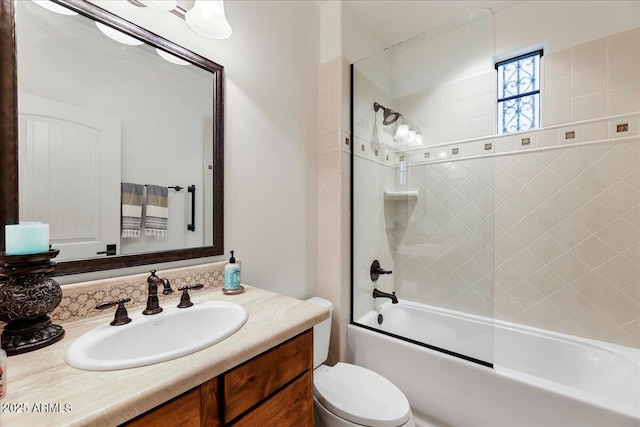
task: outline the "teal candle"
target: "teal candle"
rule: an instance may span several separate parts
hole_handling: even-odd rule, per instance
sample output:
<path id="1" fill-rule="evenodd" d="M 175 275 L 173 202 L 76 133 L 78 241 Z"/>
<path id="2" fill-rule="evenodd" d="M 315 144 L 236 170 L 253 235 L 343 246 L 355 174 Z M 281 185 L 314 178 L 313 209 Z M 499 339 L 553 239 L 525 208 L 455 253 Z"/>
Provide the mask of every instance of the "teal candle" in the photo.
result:
<path id="1" fill-rule="evenodd" d="M 18 224 L 5 225 L 5 254 L 14 255 L 30 254 L 46 252 L 49 250 L 49 224 L 45 224 L 34 222 L 26 222 Z"/>

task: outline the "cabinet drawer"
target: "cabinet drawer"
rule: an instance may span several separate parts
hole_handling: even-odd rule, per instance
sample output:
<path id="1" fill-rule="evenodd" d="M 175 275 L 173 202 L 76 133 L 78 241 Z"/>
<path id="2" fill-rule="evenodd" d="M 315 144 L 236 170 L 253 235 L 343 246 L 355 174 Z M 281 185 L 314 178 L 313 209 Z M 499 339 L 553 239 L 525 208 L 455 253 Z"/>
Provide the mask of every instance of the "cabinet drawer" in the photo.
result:
<path id="1" fill-rule="evenodd" d="M 312 372 L 313 356 L 313 342 L 312 329 L 305 332 L 270 350 L 239 366 L 224 374 L 224 415 L 225 423 L 232 420 L 276 391 L 306 371 Z"/>
<path id="2" fill-rule="evenodd" d="M 252 411 L 239 419 L 233 426 L 234 427 L 276 426 L 281 427 L 292 427 L 313 426 L 313 403 L 312 394 L 313 372 L 310 370 L 274 396 Z"/>

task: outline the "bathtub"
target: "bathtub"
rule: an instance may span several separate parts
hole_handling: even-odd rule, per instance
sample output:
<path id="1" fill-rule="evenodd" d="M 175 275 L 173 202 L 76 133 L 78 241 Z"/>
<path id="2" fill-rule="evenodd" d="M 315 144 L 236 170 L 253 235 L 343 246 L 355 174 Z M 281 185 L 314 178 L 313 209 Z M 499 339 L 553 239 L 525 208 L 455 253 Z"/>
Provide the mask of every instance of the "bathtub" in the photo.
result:
<path id="1" fill-rule="evenodd" d="M 350 362 L 372 369 L 394 382 L 407 396 L 417 420 L 423 420 L 426 425 L 445 426 L 529 426 L 536 427 L 595 426 L 640 426 L 640 350 L 552 332 L 418 304 L 401 300 L 399 304 L 386 303 L 356 321 L 365 327 L 351 324 L 348 328 L 348 356 Z M 467 356 L 467 360 L 396 338 L 391 335 L 401 335 Z"/>

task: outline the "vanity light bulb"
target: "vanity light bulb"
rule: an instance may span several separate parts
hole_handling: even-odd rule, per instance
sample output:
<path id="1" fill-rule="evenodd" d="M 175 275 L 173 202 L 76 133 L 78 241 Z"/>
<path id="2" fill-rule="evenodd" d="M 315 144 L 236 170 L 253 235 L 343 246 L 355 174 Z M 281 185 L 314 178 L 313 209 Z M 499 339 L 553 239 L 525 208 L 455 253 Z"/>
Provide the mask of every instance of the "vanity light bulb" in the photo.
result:
<path id="1" fill-rule="evenodd" d="M 409 137 L 409 129 L 408 125 L 404 124 L 402 124 L 398 126 L 395 137 L 397 140 L 406 141 Z"/>
<path id="2" fill-rule="evenodd" d="M 417 133 L 415 139 L 415 144 L 418 145 L 423 145 L 423 136 L 419 133 Z"/>
<path id="3" fill-rule="evenodd" d="M 129 45 L 142 45 L 144 42 L 132 37 L 125 34 L 113 28 L 96 21 L 95 23 L 98 29 L 105 35 L 111 39 L 122 44 Z"/>
<path id="4" fill-rule="evenodd" d="M 196 0 L 194 7 L 185 13 L 185 20 L 187 25 L 199 34 L 205 37 L 215 39 L 224 39 L 229 37 L 232 33 L 231 27 L 226 18 L 224 10 L 224 4 L 222 0 Z"/>
<path id="5" fill-rule="evenodd" d="M 174 55 L 168 53 L 160 49 L 156 48 L 156 51 L 158 55 L 167 61 L 174 64 L 181 65 L 190 65 L 190 63 L 181 59 Z"/>

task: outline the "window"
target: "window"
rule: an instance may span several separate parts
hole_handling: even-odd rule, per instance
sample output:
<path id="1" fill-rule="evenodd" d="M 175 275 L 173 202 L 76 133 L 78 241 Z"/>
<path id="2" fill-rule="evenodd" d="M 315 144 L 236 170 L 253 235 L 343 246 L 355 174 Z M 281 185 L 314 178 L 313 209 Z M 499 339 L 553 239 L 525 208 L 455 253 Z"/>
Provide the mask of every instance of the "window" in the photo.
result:
<path id="1" fill-rule="evenodd" d="M 517 132 L 538 128 L 540 121 L 540 59 L 543 52 L 540 50 L 500 62 L 496 63 L 498 92 L 497 97 L 497 134 L 503 134 Z"/>

